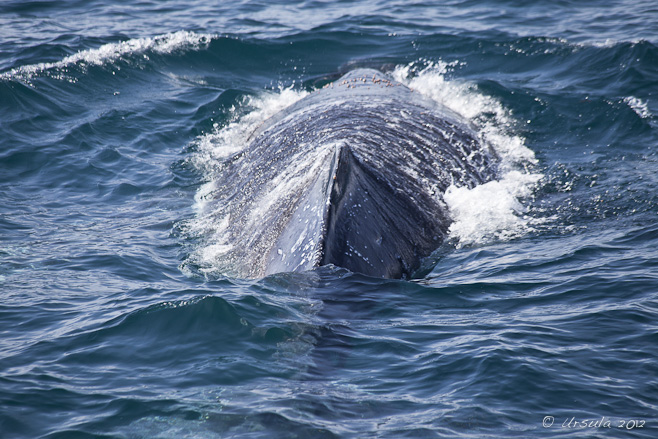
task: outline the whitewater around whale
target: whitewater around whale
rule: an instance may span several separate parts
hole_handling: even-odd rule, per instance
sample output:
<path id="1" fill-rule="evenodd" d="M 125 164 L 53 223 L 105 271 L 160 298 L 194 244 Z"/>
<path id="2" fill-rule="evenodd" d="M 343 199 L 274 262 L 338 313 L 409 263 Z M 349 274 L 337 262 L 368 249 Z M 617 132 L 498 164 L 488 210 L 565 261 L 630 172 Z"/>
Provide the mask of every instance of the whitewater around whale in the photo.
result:
<path id="1" fill-rule="evenodd" d="M 450 185 L 472 188 L 496 178 L 498 158 L 493 149 L 480 139 L 469 123 L 457 114 L 376 70 L 357 69 L 305 97 L 266 120 L 250 136 L 247 146 L 223 163 L 213 190 L 214 220 L 223 222 L 224 264 L 238 277 L 256 278 L 279 272 L 299 272 L 330 264 L 375 277 L 395 278 L 411 276 L 423 259 L 439 247 L 446 237 L 451 221 L 443 196 Z"/>

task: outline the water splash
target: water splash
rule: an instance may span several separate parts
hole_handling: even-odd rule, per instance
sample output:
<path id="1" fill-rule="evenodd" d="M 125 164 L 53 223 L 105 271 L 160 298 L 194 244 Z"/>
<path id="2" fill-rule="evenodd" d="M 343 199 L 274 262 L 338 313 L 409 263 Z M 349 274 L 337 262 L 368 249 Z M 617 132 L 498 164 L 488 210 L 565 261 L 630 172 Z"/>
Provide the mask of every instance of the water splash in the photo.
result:
<path id="1" fill-rule="evenodd" d="M 37 76 L 53 70 L 60 71 L 75 65 L 88 66 L 96 66 L 110 64 L 129 56 L 144 54 L 151 52 L 159 54 L 168 54 L 178 50 L 196 50 L 206 45 L 218 35 L 211 34 L 199 34 L 187 31 L 179 31 L 177 32 L 151 37 L 132 39 L 117 43 L 108 43 L 97 48 L 80 51 L 57 62 L 43 63 L 21 66 L 0 74 L 0 80 L 21 80 L 27 82 Z"/>
<path id="2" fill-rule="evenodd" d="M 623 98 L 623 102 L 625 103 L 640 117 L 644 119 L 649 119 L 652 115 L 649 110 L 648 104 L 640 99 L 633 96 Z"/>
<path id="3" fill-rule="evenodd" d="M 543 175 L 532 170 L 536 160 L 533 152 L 525 144 L 525 139 L 514 133 L 515 121 L 505 107 L 497 100 L 478 91 L 474 84 L 457 80 L 450 80 L 445 77 L 457 63 L 447 63 L 441 61 L 428 63 L 419 69 L 415 63 L 397 67 L 393 73 L 394 78 L 462 116 L 474 125 L 482 141 L 492 146 L 501 159 L 499 180 L 490 182 L 471 189 L 454 185 L 448 188 L 444 197 L 454 221 L 449 230 L 450 236 L 458 247 L 484 244 L 493 240 L 507 240 L 532 232 L 540 220 L 527 215 L 527 206 L 522 202 L 530 197 Z"/>

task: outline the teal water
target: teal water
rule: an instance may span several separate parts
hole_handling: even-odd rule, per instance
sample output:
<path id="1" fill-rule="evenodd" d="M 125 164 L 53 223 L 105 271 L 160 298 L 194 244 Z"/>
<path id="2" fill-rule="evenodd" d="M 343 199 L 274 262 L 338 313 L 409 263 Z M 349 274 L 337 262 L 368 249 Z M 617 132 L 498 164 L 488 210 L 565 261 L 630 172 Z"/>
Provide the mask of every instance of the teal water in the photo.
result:
<path id="1" fill-rule="evenodd" d="M 101 1 L 5 1 L 0 10 L 0 438 L 415 438 L 656 437 L 658 430 L 658 131 L 658 8 L 650 1 L 524 2 L 255 2 Z M 510 174 L 496 184 L 470 191 L 455 190 L 450 201 L 456 219 L 451 238 L 412 280 L 379 280 L 332 267 L 244 281 L 222 273 L 216 238 L 222 229 L 203 213 L 203 201 L 228 151 L 269 114 L 356 66 L 376 67 L 463 114 L 509 158 Z"/>

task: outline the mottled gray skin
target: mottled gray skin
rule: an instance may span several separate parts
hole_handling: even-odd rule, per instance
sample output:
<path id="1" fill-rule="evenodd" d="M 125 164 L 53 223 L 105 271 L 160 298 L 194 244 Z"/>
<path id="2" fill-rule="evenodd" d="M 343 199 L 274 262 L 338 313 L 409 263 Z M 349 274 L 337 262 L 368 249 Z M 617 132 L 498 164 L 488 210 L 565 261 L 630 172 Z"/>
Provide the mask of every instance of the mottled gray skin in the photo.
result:
<path id="1" fill-rule="evenodd" d="M 442 196 L 451 184 L 472 187 L 495 177 L 497 158 L 489 148 L 481 143 L 469 124 L 447 109 L 375 70 L 359 69 L 348 73 L 337 81 L 313 93 L 266 121 L 251 137 L 247 148 L 227 162 L 218 183 L 217 196 L 222 207 L 217 214 L 228 223 L 226 235 L 233 247 L 226 260 L 241 277 L 258 277 L 279 272 L 302 271 L 329 264 L 377 277 L 396 278 L 409 276 L 420 264 L 421 259 L 439 247 L 446 235 L 451 221 Z"/>

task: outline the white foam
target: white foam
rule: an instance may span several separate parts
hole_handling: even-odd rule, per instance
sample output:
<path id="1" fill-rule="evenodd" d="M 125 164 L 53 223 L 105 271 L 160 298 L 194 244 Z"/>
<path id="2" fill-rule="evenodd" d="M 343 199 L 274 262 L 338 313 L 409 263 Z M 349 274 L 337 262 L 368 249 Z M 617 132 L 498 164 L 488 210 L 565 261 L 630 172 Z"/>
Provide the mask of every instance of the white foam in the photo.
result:
<path id="1" fill-rule="evenodd" d="M 530 196 L 534 187 L 540 179 L 542 175 L 510 171 L 504 175 L 501 180 L 493 181 L 469 189 L 464 187 L 451 186 L 446 192 L 444 199 L 448 205 L 455 220 L 450 226 L 449 231 L 450 236 L 457 239 L 457 246 L 482 244 L 495 240 L 506 240 L 521 236 L 533 230 L 534 220 L 526 214 L 526 207 L 519 201 Z"/>
<path id="2" fill-rule="evenodd" d="M 647 103 L 638 98 L 630 96 L 623 99 L 624 102 L 640 117 L 644 119 L 650 118 L 652 116 L 649 110 Z"/>
<path id="3" fill-rule="evenodd" d="M 429 64 L 418 72 L 413 72 L 413 64 L 399 67 L 392 73 L 395 78 L 465 118 L 474 125 L 482 141 L 492 146 L 501 159 L 499 180 L 490 182 L 471 189 L 454 185 L 450 186 L 444 197 L 454 221 L 449 230 L 449 235 L 458 247 L 484 244 L 493 240 L 506 240 L 521 236 L 534 230 L 533 226 L 540 221 L 526 215 L 527 209 L 523 202 L 533 191 L 544 175 L 530 171 L 536 162 L 533 151 L 526 147 L 524 138 L 514 134 L 515 121 L 499 101 L 478 91 L 474 85 L 467 82 L 447 79 L 446 75 L 457 63 L 438 62 Z"/>
<path id="4" fill-rule="evenodd" d="M 629 43 L 628 44 L 636 45 L 644 40 L 640 39 L 632 39 L 628 40 L 620 39 L 607 38 L 604 40 L 594 40 L 583 42 L 575 43 L 575 45 L 582 47 L 587 47 L 589 46 L 599 48 L 611 48 L 616 46 L 616 45 Z"/>
<path id="5" fill-rule="evenodd" d="M 9 80 L 18 78 L 27 81 L 44 72 L 51 70 L 61 70 L 74 65 L 102 65 L 114 62 L 126 56 L 144 54 L 149 51 L 161 54 L 167 54 L 179 50 L 197 49 L 205 45 L 218 36 L 211 34 L 199 34 L 187 31 L 176 32 L 153 37 L 131 39 L 123 42 L 106 44 L 94 49 L 83 50 L 56 62 L 32 64 L 15 68 L 7 72 L 0 74 L 0 79 Z"/>
<path id="6" fill-rule="evenodd" d="M 250 112 L 242 116 L 237 116 L 238 110 L 234 105 L 230 111 L 234 118 L 228 125 L 222 126 L 216 123 L 212 132 L 201 135 L 192 143 L 197 152 L 190 159 L 191 163 L 205 174 L 213 178 L 218 165 L 225 159 L 246 147 L 249 137 L 264 121 L 308 94 L 304 91 L 296 91 L 289 87 L 279 89 L 278 92 L 267 92 L 255 97 L 246 97 L 241 106 L 252 108 Z"/>

